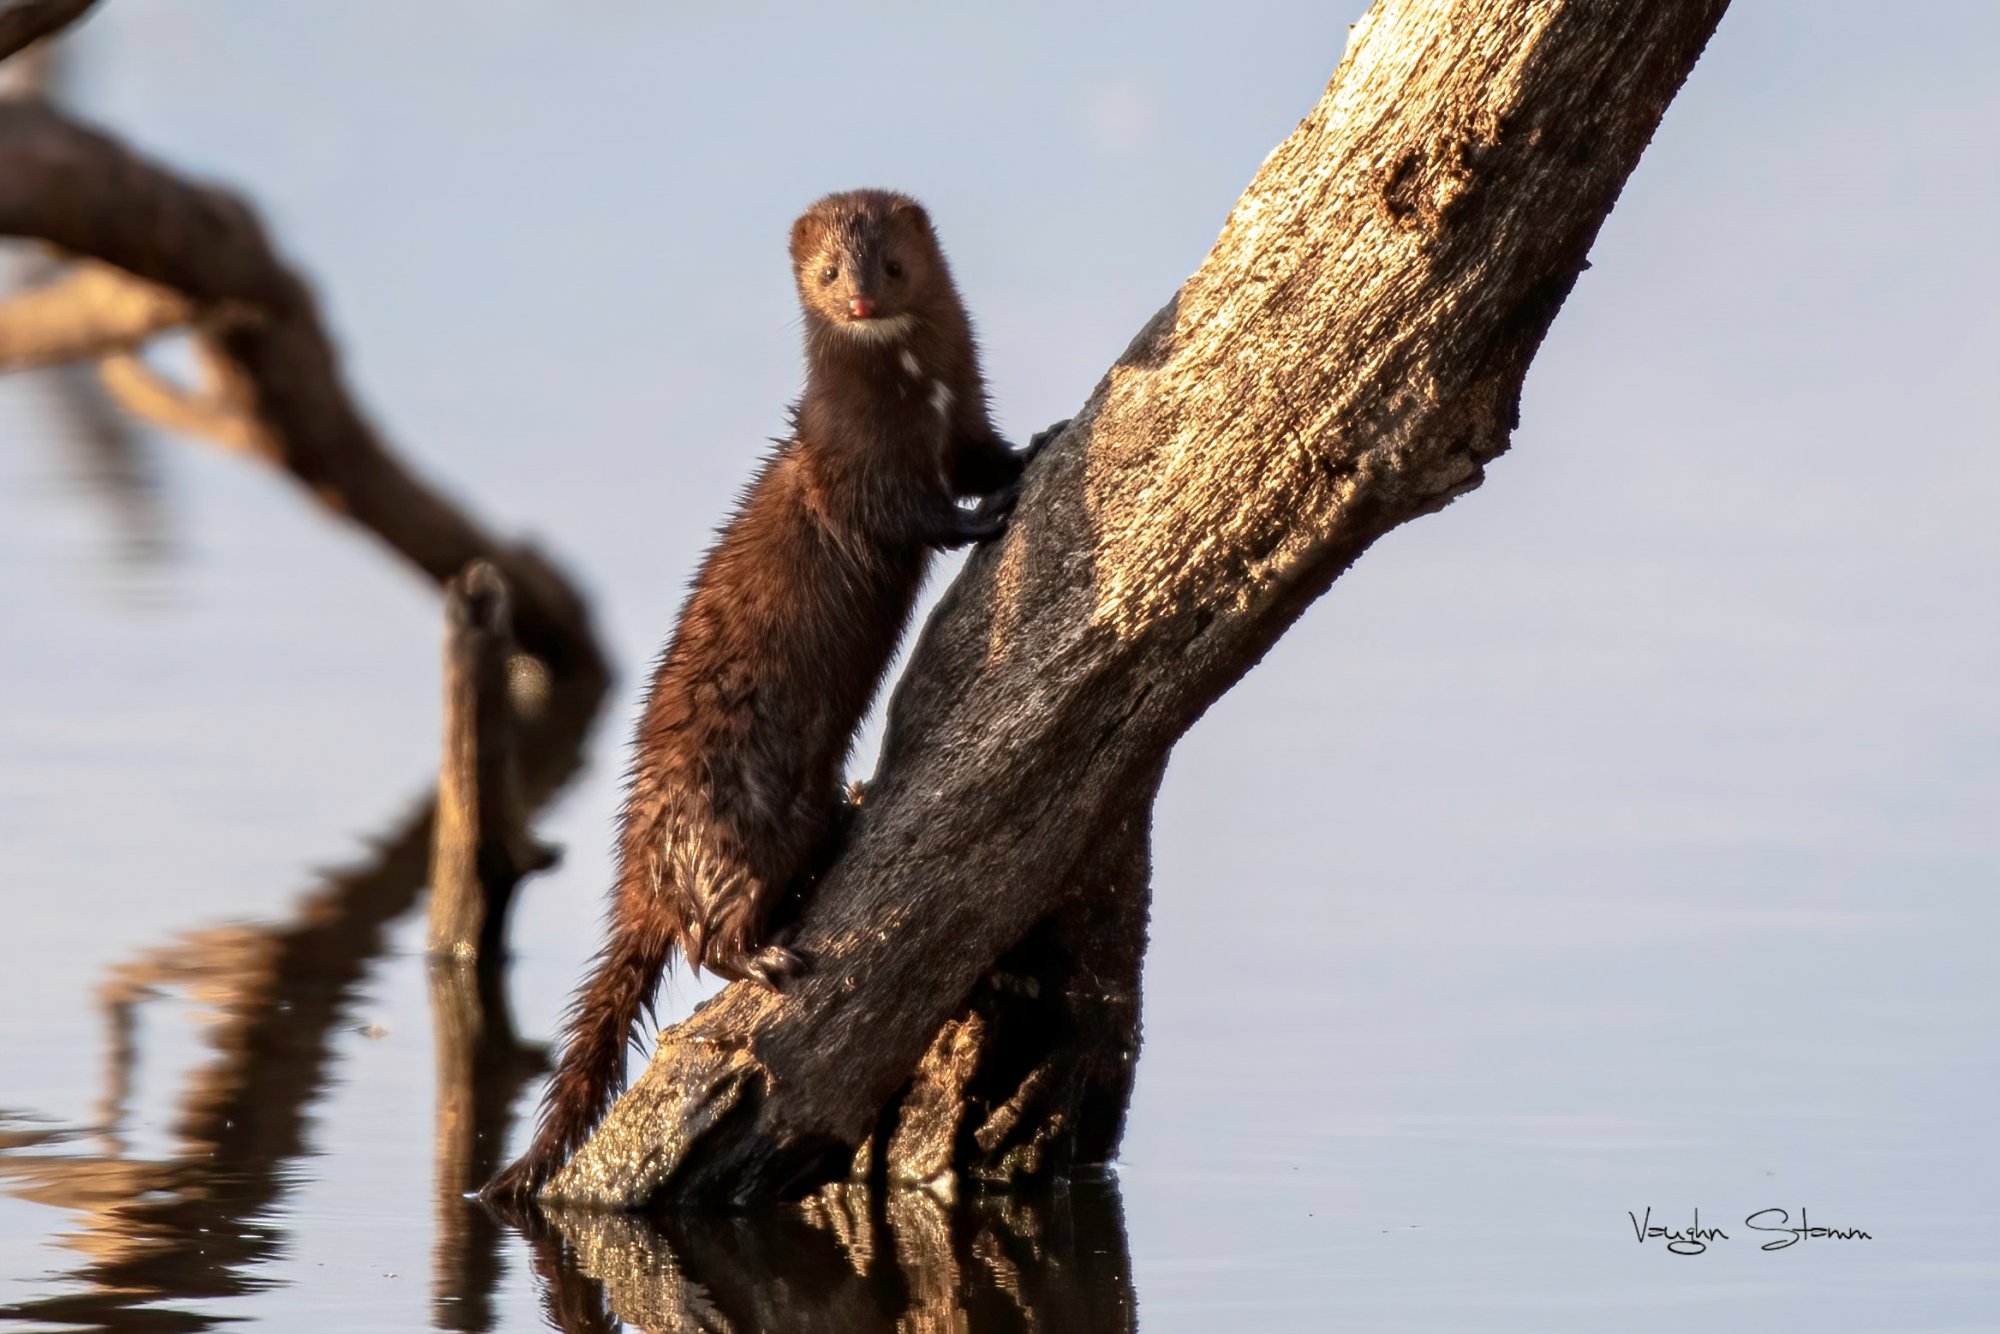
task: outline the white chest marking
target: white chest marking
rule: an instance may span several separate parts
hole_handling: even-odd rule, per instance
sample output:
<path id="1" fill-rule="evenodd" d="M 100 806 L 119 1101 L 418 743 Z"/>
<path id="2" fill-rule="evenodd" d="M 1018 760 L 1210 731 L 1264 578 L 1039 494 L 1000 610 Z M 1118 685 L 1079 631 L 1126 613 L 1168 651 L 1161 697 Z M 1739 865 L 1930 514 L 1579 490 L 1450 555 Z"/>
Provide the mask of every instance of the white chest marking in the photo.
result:
<path id="1" fill-rule="evenodd" d="M 953 392 L 942 380 L 935 380 L 932 385 L 931 398 L 932 406 L 942 419 L 949 416 L 954 400 Z"/>
<path id="2" fill-rule="evenodd" d="M 907 374 L 913 377 L 919 377 L 921 373 L 921 368 L 913 353 L 905 347 L 900 354 L 900 364 Z"/>

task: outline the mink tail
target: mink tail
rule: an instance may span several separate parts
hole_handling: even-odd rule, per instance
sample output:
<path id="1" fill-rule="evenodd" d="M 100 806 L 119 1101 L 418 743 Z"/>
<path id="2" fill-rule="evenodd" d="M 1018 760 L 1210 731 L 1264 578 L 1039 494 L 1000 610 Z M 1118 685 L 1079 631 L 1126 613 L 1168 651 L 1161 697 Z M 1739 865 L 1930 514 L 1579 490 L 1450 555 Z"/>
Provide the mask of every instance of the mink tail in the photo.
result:
<path id="1" fill-rule="evenodd" d="M 486 1199 L 517 1200 L 537 1194 L 578 1149 L 623 1084 L 624 1052 L 641 1009 L 651 1004 L 677 933 L 658 896 L 643 884 L 623 884 L 604 951 L 599 955 L 595 971 L 570 1008 L 560 1062 L 544 1096 L 538 1131 L 524 1156 L 492 1180 L 480 1194 Z"/>

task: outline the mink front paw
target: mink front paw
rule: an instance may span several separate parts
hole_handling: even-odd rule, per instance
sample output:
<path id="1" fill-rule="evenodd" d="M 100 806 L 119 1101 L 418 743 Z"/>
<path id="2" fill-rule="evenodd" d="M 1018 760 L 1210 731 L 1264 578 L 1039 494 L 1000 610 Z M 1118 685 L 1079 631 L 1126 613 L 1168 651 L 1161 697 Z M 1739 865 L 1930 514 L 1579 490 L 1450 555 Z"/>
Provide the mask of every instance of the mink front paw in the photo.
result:
<path id="1" fill-rule="evenodd" d="M 1023 490 L 1023 480 L 1017 479 L 984 497 L 969 515 L 970 524 L 978 530 L 974 535 L 974 540 L 984 540 L 1001 535 L 1005 530 Z"/>
<path id="2" fill-rule="evenodd" d="M 803 974 L 808 968 L 807 960 L 801 955 L 782 944 L 774 943 L 767 945 L 745 961 L 743 968 L 745 977 L 774 992 L 782 990 L 782 982 Z"/>
<path id="3" fill-rule="evenodd" d="M 1033 435 L 1023 450 L 1021 455 L 1024 466 L 1034 461 L 1046 447 L 1069 427 L 1072 419 L 1065 418 L 1056 422 Z"/>
<path id="4" fill-rule="evenodd" d="M 1015 482 L 986 497 L 975 510 L 968 511 L 954 507 L 937 532 L 929 539 L 931 545 L 943 549 L 951 549 L 1000 536 L 1006 529 L 1009 515 L 1019 494 L 1019 483 Z"/>

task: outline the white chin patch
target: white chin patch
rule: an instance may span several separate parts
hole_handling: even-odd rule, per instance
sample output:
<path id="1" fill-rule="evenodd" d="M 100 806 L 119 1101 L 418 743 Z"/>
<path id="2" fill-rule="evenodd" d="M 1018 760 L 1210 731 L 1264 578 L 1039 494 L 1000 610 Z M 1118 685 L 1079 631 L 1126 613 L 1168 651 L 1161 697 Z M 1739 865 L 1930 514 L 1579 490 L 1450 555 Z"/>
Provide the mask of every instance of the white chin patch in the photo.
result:
<path id="1" fill-rule="evenodd" d="M 864 319 L 852 319 L 841 321 L 837 326 L 845 335 L 861 341 L 873 343 L 886 343 L 898 341 L 908 333 L 914 322 L 911 316 L 906 313 L 893 316 Z"/>

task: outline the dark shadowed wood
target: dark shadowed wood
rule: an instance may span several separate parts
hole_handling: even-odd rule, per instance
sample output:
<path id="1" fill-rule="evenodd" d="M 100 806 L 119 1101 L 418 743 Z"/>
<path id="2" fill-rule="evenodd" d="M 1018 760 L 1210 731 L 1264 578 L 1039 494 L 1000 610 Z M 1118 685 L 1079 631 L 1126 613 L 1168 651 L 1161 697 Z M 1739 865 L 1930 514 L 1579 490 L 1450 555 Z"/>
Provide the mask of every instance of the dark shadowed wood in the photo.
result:
<path id="1" fill-rule="evenodd" d="M 1071 895 L 1109 830 L 1145 817 L 1152 782 L 1173 743 L 1378 536 L 1469 491 L 1508 444 L 1528 363 L 1584 264 L 1595 233 L 1724 10 L 1725 0 L 1663 5 L 1644 0 L 1383 0 L 1354 28 L 1347 55 L 1318 105 L 1260 169 L 1201 268 L 1142 331 L 1034 470 L 1011 534 L 975 555 L 926 628 L 892 704 L 882 766 L 845 854 L 820 888 L 798 941 L 817 966 L 779 996 L 735 986 L 666 1034 L 652 1065 L 549 1190 L 566 1201 L 629 1207 L 659 1198 L 747 1200 L 799 1193 L 840 1172 L 985 972 Z"/>
<path id="2" fill-rule="evenodd" d="M 1140 979 L 1150 902 L 1149 811 L 1158 776 L 1135 786 L 1124 814 L 1105 816 L 1103 836 L 1072 878 L 1073 893 L 977 983 L 963 1012 L 937 1032 L 906 1089 L 878 1119 L 861 1175 L 872 1176 L 878 1162 L 883 1180 L 954 1194 L 960 1176 L 985 1184 L 1016 1184 L 1039 1178 L 1090 1175 L 1114 1158 L 1123 1128 L 1140 1042 Z"/>

